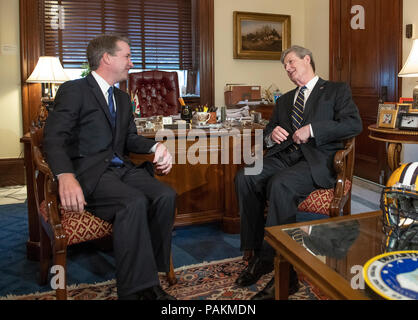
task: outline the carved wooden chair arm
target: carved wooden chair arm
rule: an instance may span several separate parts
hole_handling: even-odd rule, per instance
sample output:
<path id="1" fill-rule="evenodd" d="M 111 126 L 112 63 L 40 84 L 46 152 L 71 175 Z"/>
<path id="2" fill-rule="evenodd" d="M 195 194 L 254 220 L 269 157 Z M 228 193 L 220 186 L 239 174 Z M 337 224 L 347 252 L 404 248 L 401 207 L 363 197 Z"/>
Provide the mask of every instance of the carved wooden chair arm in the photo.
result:
<path id="1" fill-rule="evenodd" d="M 330 216 L 338 216 L 343 213 L 343 209 L 347 201 L 351 199 L 351 188 L 353 171 L 354 153 L 354 138 L 349 138 L 351 139 L 346 140 L 344 149 L 337 151 L 334 157 L 334 168 L 337 174 L 336 184 L 334 190 L 334 197 L 331 203 L 330 208 Z M 345 193 L 348 183 L 350 189 Z"/>
<path id="2" fill-rule="evenodd" d="M 37 174 L 43 174 L 44 176 L 43 190 L 39 190 L 39 193 L 43 191 L 45 204 L 45 208 L 47 215 L 47 220 L 46 222 L 50 224 L 54 233 L 55 239 L 65 239 L 66 235 L 61 223 L 61 217 L 59 208 L 58 191 L 58 183 L 49 166 L 45 160 L 43 155 L 38 147 L 34 146 L 33 149 L 33 160 L 35 164 L 35 168 L 40 172 Z"/>

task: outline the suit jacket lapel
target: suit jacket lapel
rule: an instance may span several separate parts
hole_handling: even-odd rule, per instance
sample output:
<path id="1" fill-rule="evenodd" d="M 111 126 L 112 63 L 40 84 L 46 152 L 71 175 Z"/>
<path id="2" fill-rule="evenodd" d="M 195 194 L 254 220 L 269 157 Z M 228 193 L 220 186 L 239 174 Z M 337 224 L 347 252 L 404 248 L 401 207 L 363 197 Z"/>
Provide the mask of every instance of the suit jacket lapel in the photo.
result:
<path id="1" fill-rule="evenodd" d="M 110 125 L 111 125 L 111 116 L 110 114 L 108 105 L 106 100 L 99 86 L 94 78 L 90 73 L 86 78 L 96 99 L 103 110 L 108 120 Z"/>
<path id="2" fill-rule="evenodd" d="M 310 114 L 312 113 L 313 107 L 317 105 L 317 101 L 324 91 L 324 88 L 326 84 L 326 81 L 320 78 L 319 78 L 308 99 L 306 102 L 304 109 L 303 120 L 302 125 L 309 121 Z"/>
<path id="3" fill-rule="evenodd" d="M 296 87 L 295 89 L 291 91 L 291 94 L 287 97 L 289 97 L 289 101 L 284 105 L 286 105 L 288 109 L 286 112 L 288 114 L 287 123 L 290 129 L 293 130 L 292 121 L 292 117 L 291 119 L 292 113 L 292 112 L 294 105 L 294 100 L 297 89 Z"/>

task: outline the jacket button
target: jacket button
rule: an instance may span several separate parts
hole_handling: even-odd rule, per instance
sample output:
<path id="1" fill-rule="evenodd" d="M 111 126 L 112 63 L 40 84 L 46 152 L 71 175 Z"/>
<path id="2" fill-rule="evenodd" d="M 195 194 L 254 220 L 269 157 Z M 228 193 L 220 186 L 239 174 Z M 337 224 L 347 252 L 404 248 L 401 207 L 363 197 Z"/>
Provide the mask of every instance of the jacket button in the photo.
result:
<path id="1" fill-rule="evenodd" d="M 108 159 L 103 160 L 107 163 L 108 161 L 109 163 L 109 159 Z"/>

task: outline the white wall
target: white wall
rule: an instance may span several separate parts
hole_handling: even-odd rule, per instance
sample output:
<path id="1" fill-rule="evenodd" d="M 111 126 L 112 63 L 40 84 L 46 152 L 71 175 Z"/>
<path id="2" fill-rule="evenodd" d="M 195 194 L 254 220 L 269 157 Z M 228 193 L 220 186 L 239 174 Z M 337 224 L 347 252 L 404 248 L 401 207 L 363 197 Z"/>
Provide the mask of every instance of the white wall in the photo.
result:
<path id="1" fill-rule="evenodd" d="M 317 66 L 317 72 L 323 77 L 327 78 L 329 73 L 328 62 L 329 57 L 328 32 L 329 0 L 295 0 L 291 1 L 261 0 L 256 1 L 250 0 L 215 0 L 215 34 L 215 105 L 224 105 L 224 87 L 226 83 L 244 83 L 252 85 L 260 85 L 265 89 L 274 83 L 283 93 L 295 87 L 288 78 L 279 60 L 255 60 L 233 59 L 233 11 L 242 11 L 291 15 L 291 44 L 298 44 L 312 49 Z"/>
<path id="2" fill-rule="evenodd" d="M 19 140 L 22 135 L 22 117 L 20 79 L 19 23 L 19 0 L 0 0 L 0 159 L 11 158 L 18 158 L 21 154 L 22 147 Z"/>

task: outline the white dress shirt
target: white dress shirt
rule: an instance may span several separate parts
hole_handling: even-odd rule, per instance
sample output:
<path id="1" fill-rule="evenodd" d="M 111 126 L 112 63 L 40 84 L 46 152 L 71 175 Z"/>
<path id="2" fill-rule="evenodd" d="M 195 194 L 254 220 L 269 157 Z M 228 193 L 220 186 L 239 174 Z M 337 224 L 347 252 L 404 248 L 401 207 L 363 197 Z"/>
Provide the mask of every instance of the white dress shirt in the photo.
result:
<path id="1" fill-rule="evenodd" d="M 316 76 L 310 80 L 306 85 L 305 84 L 306 88 L 304 91 L 304 106 L 305 106 L 308 99 L 316 84 L 319 79 L 319 76 Z M 269 137 L 268 135 L 265 140 L 268 148 L 272 147 L 276 142 L 272 140 L 271 135 L 270 133 Z M 294 100 L 294 104 L 301 88 L 300 86 L 296 91 L 295 93 Z M 309 123 L 310 133 L 311 137 L 315 137 L 313 132 L 312 127 Z"/>
<path id="2" fill-rule="evenodd" d="M 109 104 L 109 97 L 108 90 L 111 86 L 112 85 L 108 84 L 106 80 L 105 80 L 98 74 L 94 71 L 91 71 L 93 77 L 94 77 L 98 84 L 104 96 L 107 103 Z M 153 145 L 154 146 L 150 149 L 149 153 L 155 153 L 156 148 L 158 143 L 157 143 Z M 113 94 L 113 99 L 115 111 L 116 113 L 117 107 L 114 95 Z"/>

